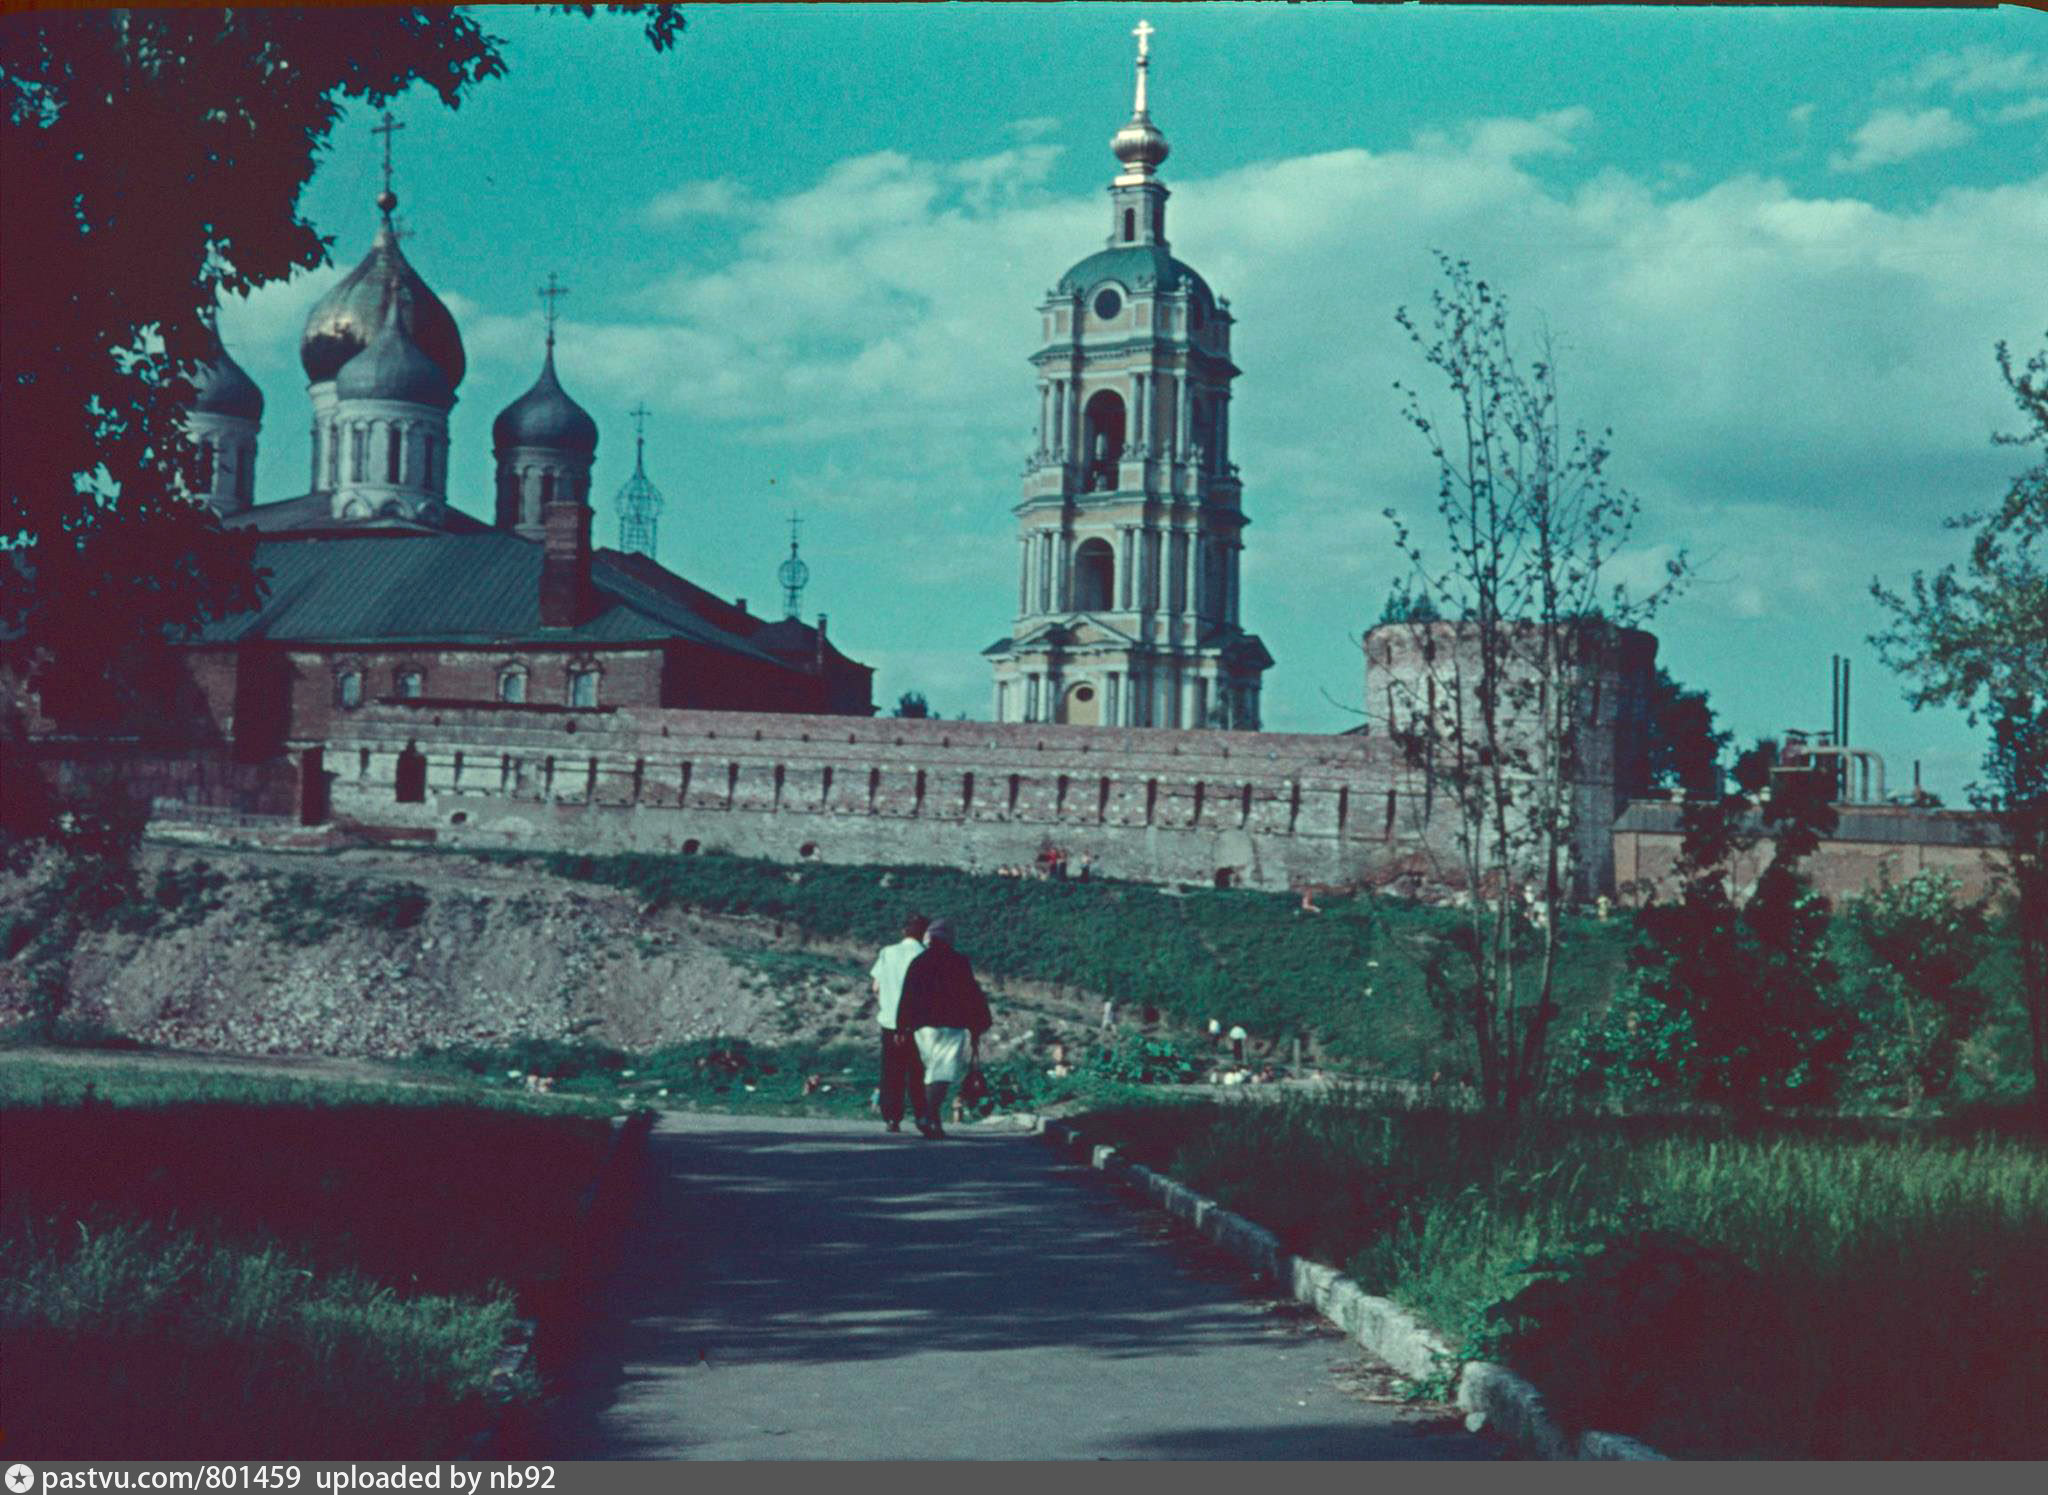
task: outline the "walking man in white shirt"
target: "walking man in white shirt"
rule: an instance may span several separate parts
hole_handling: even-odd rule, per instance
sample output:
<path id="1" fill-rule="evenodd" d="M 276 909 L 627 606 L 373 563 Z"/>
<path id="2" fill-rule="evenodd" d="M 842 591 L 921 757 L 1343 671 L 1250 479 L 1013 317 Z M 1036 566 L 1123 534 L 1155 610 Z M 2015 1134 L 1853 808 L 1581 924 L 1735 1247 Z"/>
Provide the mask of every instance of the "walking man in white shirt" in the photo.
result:
<path id="1" fill-rule="evenodd" d="M 881 950 L 869 973 L 876 1000 L 881 1042 L 880 1108 L 887 1132 L 900 1132 L 907 1094 L 911 1114 L 922 1130 L 925 1109 L 923 1067 L 913 1031 L 898 1028 L 897 1019 L 905 975 L 912 961 L 925 950 L 924 937 L 930 922 L 923 914 L 913 913 L 905 921 L 903 939 Z"/>

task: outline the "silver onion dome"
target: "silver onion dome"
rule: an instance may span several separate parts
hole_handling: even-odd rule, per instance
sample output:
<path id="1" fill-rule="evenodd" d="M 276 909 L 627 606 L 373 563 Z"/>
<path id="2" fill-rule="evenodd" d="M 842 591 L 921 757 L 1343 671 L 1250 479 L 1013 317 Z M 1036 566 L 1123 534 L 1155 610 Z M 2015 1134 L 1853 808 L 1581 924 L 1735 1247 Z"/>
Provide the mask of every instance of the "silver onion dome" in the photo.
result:
<path id="1" fill-rule="evenodd" d="M 598 428 L 593 418 L 563 391 L 556 375 L 551 343 L 540 375 L 533 386 L 504 409 L 493 422 L 493 440 L 495 448 L 531 447 L 565 451 L 587 458 L 593 456 L 598 443 Z"/>
<path id="2" fill-rule="evenodd" d="M 416 344 L 407 330 L 406 295 L 402 283 L 392 283 L 380 325 L 363 350 L 343 364 L 334 377 L 336 398 L 344 401 L 364 399 L 398 401 L 447 410 L 456 402 L 451 383 L 438 363 Z"/>
<path id="3" fill-rule="evenodd" d="M 202 366 L 192 379 L 195 397 L 192 409 L 196 413 L 212 414 L 260 422 L 264 407 L 264 398 L 260 389 L 243 369 L 221 348 L 212 361 Z"/>

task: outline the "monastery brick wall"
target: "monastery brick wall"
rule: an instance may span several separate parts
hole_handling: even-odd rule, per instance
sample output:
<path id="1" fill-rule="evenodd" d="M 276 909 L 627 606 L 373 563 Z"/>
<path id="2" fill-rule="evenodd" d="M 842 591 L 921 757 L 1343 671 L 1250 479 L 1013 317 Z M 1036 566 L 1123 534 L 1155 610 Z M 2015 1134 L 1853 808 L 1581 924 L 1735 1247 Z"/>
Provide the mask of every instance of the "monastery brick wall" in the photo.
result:
<path id="1" fill-rule="evenodd" d="M 783 861 L 939 863 L 983 871 L 1032 861 L 1047 846 L 1093 858 L 1102 875 L 1148 881 L 1213 881 L 1221 870 L 1234 884 L 1279 889 L 1313 883 L 1438 884 L 1455 881 L 1454 825 L 1385 737 L 1121 729 L 629 708 L 595 713 L 448 707 L 425 703 L 371 705 L 336 721 L 323 758 L 337 823 L 429 833 L 442 845 L 682 852 L 716 848 Z M 398 800 L 401 754 L 424 757 L 425 791 L 416 804 Z"/>

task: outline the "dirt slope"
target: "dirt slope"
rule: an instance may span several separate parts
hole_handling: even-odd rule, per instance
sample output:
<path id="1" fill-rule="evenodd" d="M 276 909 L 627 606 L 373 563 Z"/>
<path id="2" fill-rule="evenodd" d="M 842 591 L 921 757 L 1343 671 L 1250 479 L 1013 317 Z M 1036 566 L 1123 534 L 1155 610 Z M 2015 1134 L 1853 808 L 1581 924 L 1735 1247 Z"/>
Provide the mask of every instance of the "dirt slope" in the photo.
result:
<path id="1" fill-rule="evenodd" d="M 524 869 L 404 852 L 354 852 L 322 857 L 150 848 L 141 859 L 146 897 L 169 870 L 184 886 L 168 908 L 152 897 L 80 939 L 68 954 L 68 1020 L 97 1024 L 152 1044 L 247 1054 L 406 1055 L 425 1045 L 580 1035 L 635 1049 L 714 1034 L 763 1040 L 867 1038 L 870 1001 L 861 951 L 807 948 L 768 922 L 644 910 L 628 895 L 558 881 Z M 0 1022 L 24 1012 L 31 945 L 0 966 Z M 0 885 L 0 907 L 24 908 L 31 886 L 19 879 Z"/>

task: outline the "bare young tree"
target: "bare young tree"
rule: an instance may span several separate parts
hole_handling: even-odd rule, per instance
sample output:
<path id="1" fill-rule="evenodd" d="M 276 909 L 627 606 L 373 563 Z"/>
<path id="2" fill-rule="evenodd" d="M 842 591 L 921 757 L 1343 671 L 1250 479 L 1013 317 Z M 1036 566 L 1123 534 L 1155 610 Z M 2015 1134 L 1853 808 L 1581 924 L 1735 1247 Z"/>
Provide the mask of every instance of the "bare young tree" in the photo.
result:
<path id="1" fill-rule="evenodd" d="M 1389 724 L 1413 765 L 1454 816 L 1456 856 L 1469 903 L 1454 970 L 1437 972 L 1439 989 L 1476 1040 L 1481 1093 L 1488 1104 L 1515 1112 L 1541 1083 L 1567 903 L 1589 891 L 1581 832 L 1604 836 L 1613 814 L 1614 766 L 1592 760 L 1613 748 L 1599 721 L 1623 713 L 1614 693 L 1629 655 L 1651 645 L 1634 627 L 1672 596 L 1687 574 L 1682 553 L 1647 597 L 1633 598 L 1603 575 L 1632 532 L 1639 504 L 1608 479 L 1609 438 L 1564 423 L 1548 338 L 1527 362 L 1516 351 L 1505 300 L 1463 262 L 1438 254 L 1446 283 L 1435 291 L 1426 329 L 1402 309 L 1396 319 L 1450 389 L 1449 417 L 1433 418 L 1418 390 L 1401 383 L 1406 417 L 1426 441 L 1438 467 L 1437 542 L 1428 547 L 1394 508 L 1384 511 L 1411 570 L 1409 619 L 1388 626 L 1409 645 L 1407 720 Z"/>

